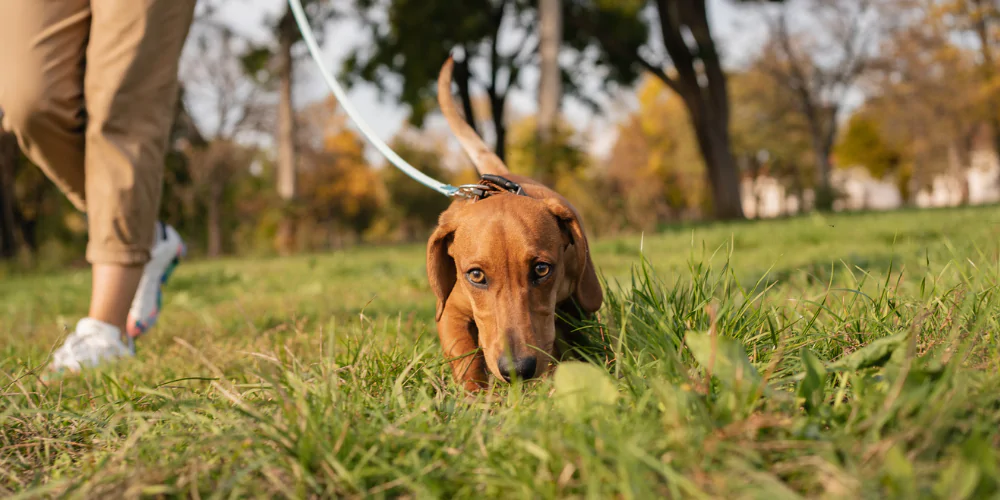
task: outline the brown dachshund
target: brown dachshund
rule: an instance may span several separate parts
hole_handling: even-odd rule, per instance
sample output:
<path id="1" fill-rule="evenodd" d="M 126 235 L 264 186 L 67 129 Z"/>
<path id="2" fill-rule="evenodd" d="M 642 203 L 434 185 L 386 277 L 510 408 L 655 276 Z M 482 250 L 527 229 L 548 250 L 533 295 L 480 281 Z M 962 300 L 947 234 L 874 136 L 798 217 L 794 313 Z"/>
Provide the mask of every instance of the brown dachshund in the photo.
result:
<path id="1" fill-rule="evenodd" d="M 579 214 L 561 195 L 530 179 L 512 174 L 460 115 L 451 95 L 452 59 L 447 60 L 438 78 L 438 101 L 449 126 L 484 179 L 478 197 L 454 202 L 440 217 L 439 224 L 428 242 L 427 267 L 430 284 L 437 297 L 436 321 L 442 347 L 451 364 L 456 379 L 472 392 L 486 386 L 488 371 L 508 381 L 515 377 L 523 381 L 543 374 L 562 354 L 572 332 L 556 315 L 590 315 L 602 306 L 603 292 L 589 254 L 588 243 Z"/>

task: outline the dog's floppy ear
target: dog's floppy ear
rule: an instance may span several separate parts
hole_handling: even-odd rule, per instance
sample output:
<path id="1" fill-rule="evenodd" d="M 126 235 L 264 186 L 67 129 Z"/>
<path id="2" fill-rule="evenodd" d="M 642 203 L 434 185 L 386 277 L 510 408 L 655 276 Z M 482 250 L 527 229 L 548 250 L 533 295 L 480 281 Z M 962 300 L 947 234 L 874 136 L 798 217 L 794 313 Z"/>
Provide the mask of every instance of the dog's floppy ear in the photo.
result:
<path id="1" fill-rule="evenodd" d="M 427 254 L 427 271 L 430 285 L 437 298 L 436 321 L 441 319 L 447 299 L 456 283 L 457 273 L 455 262 L 448 252 L 448 248 L 454 236 L 454 228 L 446 211 L 440 217 L 438 226 L 428 241 Z"/>
<path id="2" fill-rule="evenodd" d="M 550 211 L 556 218 L 569 241 L 567 252 L 569 259 L 569 275 L 575 282 L 573 297 L 576 303 L 585 311 L 591 313 L 598 311 L 603 303 L 603 291 L 590 256 L 588 242 L 579 215 L 563 201 L 555 198 L 549 198 L 544 200 Z"/>

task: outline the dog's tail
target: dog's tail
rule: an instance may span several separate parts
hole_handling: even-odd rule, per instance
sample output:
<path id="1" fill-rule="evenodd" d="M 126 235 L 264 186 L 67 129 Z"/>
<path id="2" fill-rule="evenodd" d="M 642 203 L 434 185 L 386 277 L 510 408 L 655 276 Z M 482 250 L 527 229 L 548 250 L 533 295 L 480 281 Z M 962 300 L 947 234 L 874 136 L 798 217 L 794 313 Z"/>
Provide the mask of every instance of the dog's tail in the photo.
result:
<path id="1" fill-rule="evenodd" d="M 504 175 L 510 173 L 502 161 L 485 143 L 476 133 L 474 129 L 462 118 L 453 99 L 451 88 L 453 68 L 454 64 L 453 57 L 449 57 L 440 71 L 438 82 L 438 102 L 444 116 L 450 128 L 466 153 L 470 158 L 479 174 Z"/>

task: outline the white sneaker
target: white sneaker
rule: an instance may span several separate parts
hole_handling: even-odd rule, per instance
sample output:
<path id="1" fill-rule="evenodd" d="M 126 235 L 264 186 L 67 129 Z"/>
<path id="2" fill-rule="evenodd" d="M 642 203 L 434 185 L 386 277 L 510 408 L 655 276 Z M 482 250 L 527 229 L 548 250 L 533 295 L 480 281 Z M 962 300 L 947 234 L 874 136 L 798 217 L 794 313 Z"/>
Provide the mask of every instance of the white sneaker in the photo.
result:
<path id="1" fill-rule="evenodd" d="M 157 240 L 151 252 L 151 259 L 146 265 L 129 313 L 127 321 L 127 331 L 131 345 L 134 338 L 146 332 L 155 325 L 162 305 L 162 297 L 161 288 L 168 280 L 173 271 L 186 252 L 185 246 L 181 238 L 174 228 L 164 223 L 157 223 Z"/>
<path id="2" fill-rule="evenodd" d="M 77 372 L 86 367 L 94 367 L 104 361 L 131 356 L 132 352 L 122 340 L 120 330 L 113 325 L 89 318 L 84 318 L 79 321 L 74 332 L 68 337 L 63 345 L 54 353 L 52 362 L 49 367 L 51 371 L 56 372 L 66 371 Z"/>

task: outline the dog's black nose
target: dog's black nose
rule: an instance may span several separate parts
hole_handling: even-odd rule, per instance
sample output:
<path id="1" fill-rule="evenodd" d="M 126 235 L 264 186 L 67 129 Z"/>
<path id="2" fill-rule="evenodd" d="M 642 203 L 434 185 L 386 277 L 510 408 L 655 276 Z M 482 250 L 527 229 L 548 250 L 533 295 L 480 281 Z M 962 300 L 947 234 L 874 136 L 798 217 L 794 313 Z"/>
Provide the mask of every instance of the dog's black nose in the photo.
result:
<path id="1" fill-rule="evenodd" d="M 514 375 L 520 380 L 526 380 L 534 377 L 537 365 L 537 361 L 536 357 L 521 357 L 513 360 L 508 356 L 501 356 L 498 360 L 498 370 L 500 374 L 509 383 Z M 510 372 L 513 367 L 513 374 Z"/>

